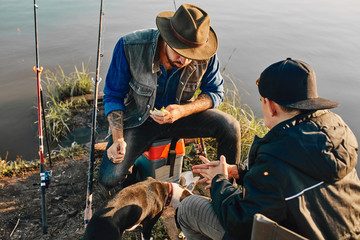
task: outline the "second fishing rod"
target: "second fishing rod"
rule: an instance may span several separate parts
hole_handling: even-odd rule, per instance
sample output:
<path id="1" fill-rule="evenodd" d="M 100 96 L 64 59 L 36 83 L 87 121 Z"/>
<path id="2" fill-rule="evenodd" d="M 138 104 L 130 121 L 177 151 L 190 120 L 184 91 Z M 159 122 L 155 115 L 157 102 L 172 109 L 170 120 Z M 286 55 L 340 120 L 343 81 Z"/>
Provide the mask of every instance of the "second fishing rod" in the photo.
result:
<path id="1" fill-rule="evenodd" d="M 97 58 L 96 67 L 96 72 L 94 86 L 94 93 L 93 108 L 92 119 L 91 136 L 90 157 L 89 161 L 88 182 L 87 187 L 86 204 L 84 216 L 85 229 L 92 216 L 92 194 L 93 178 L 94 158 L 96 135 L 96 124 L 97 114 L 98 92 L 98 86 L 101 79 L 99 78 L 100 70 L 101 46 L 102 34 L 103 8 L 103 0 L 101 0 L 100 7 L 99 27 L 98 38 Z"/>

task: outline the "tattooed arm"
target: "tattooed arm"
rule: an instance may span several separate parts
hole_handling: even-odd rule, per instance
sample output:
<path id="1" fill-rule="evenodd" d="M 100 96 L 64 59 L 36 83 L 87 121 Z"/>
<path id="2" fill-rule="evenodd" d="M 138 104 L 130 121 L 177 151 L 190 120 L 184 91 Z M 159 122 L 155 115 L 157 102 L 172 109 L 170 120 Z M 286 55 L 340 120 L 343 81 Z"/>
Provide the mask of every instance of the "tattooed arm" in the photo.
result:
<path id="1" fill-rule="evenodd" d="M 166 109 L 169 113 L 168 115 L 162 116 L 150 115 L 154 120 L 160 124 L 168 123 L 172 123 L 179 119 L 190 115 L 196 113 L 207 110 L 213 106 L 213 102 L 211 98 L 208 94 L 201 94 L 192 102 L 184 105 L 172 104 L 166 107 Z"/>
<path id="2" fill-rule="evenodd" d="M 110 128 L 112 133 L 113 143 L 107 151 L 108 158 L 113 162 L 115 163 L 119 163 L 123 161 L 126 149 L 126 142 L 124 141 L 123 132 L 123 111 L 117 110 L 115 110 L 108 114 L 108 120 Z"/>

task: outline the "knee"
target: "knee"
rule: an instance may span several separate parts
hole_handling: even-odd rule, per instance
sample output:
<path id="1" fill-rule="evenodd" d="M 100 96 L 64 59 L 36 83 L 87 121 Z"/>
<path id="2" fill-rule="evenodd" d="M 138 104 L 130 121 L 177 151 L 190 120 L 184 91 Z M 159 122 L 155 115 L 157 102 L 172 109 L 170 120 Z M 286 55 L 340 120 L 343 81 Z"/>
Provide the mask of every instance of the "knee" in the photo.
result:
<path id="1" fill-rule="evenodd" d="M 219 127 L 220 127 L 222 133 L 227 134 L 227 135 L 240 140 L 241 136 L 241 129 L 239 121 L 229 114 L 224 113 L 223 119 L 224 120 L 220 121 Z"/>
<path id="2" fill-rule="evenodd" d="M 183 227 L 187 227 L 189 225 L 187 221 L 187 220 L 189 216 L 187 215 L 193 211 L 191 211 L 192 203 L 192 198 L 197 195 L 191 195 L 180 202 L 180 204 L 176 210 L 176 223 L 180 226 L 181 230 Z"/>
<path id="3" fill-rule="evenodd" d="M 105 153 L 101 163 L 100 168 L 98 172 L 98 182 L 103 186 L 108 189 L 118 186 L 122 181 L 124 177 L 122 176 L 120 171 L 118 171 L 118 167 L 114 164 L 107 158 L 107 157 Z"/>
<path id="4" fill-rule="evenodd" d="M 119 185 L 119 181 L 115 181 L 117 180 L 109 174 L 104 173 L 99 171 L 98 177 L 98 181 L 101 185 L 107 189 L 113 188 L 114 187 L 118 185 Z"/>
<path id="5" fill-rule="evenodd" d="M 235 119 L 235 118 L 231 116 L 231 121 L 229 121 L 229 126 L 230 130 L 228 130 L 234 133 L 234 135 L 236 135 L 240 140 L 241 134 L 241 127 L 239 121 Z"/>
<path id="6" fill-rule="evenodd" d="M 199 210 L 205 208 L 209 206 L 209 204 L 211 205 L 210 201 L 204 197 L 199 195 L 190 195 L 180 202 L 180 204 L 177 209 L 177 219 L 179 224 L 182 225 L 187 225 L 190 221 L 194 221 L 194 217 L 195 218 L 199 216 Z"/>

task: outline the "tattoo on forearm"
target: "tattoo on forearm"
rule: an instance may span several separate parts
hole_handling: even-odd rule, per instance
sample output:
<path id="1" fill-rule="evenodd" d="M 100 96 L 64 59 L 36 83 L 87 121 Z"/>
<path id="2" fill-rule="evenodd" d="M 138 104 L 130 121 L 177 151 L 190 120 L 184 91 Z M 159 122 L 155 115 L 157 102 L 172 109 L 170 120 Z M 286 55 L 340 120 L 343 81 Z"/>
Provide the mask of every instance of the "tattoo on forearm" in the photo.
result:
<path id="1" fill-rule="evenodd" d="M 114 111 L 110 113 L 109 113 L 108 117 L 108 121 L 110 125 L 110 127 L 115 129 L 118 130 L 123 130 L 123 112 L 121 111 Z"/>
<path id="2" fill-rule="evenodd" d="M 200 94 L 195 101 L 198 106 L 199 107 L 203 107 L 208 108 L 212 107 L 213 102 L 212 101 L 211 97 L 207 94 Z"/>

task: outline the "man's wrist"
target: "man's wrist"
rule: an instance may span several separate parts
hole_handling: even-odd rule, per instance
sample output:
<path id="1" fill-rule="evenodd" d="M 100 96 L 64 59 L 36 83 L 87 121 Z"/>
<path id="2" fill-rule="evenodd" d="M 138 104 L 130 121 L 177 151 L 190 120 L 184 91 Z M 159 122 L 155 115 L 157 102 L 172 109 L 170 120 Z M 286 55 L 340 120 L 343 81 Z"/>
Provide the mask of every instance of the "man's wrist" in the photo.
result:
<path id="1" fill-rule="evenodd" d="M 228 168 L 228 174 L 229 178 L 239 179 L 239 176 L 238 169 L 237 165 L 229 165 Z"/>
<path id="2" fill-rule="evenodd" d="M 120 138 L 116 138 L 114 139 L 113 137 L 113 142 L 123 142 L 124 140 L 124 138 L 122 137 Z"/>

